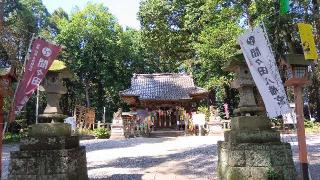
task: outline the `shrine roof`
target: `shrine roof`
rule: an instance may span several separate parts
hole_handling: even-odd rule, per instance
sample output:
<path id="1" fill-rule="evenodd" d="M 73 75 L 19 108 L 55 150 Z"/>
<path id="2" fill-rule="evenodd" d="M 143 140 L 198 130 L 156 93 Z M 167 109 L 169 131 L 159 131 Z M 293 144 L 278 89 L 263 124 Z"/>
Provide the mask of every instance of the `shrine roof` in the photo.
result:
<path id="1" fill-rule="evenodd" d="M 137 97 L 141 100 L 159 100 L 163 101 L 191 100 L 193 96 L 206 96 L 208 93 L 208 91 L 202 88 L 195 86 L 192 76 L 186 74 L 164 73 L 159 73 L 155 74 L 134 74 L 131 80 L 131 87 L 128 89 L 120 92 L 120 96 L 124 97 L 127 96 L 132 96 Z"/>

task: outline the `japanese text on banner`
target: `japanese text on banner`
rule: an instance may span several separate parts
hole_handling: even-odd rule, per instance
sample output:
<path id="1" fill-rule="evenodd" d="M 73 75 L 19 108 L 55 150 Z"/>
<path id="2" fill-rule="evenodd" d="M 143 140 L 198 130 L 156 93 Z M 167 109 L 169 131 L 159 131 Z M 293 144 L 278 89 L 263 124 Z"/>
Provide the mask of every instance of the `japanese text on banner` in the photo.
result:
<path id="1" fill-rule="evenodd" d="M 303 23 L 298 23 L 298 27 L 300 36 L 303 49 L 305 58 L 307 60 L 316 60 L 318 57 L 317 50 L 315 44 L 315 43 L 312 32 L 312 25 Z"/>
<path id="2" fill-rule="evenodd" d="M 252 30 L 250 30 L 245 33 L 238 38 L 239 43 L 252 76 L 257 87 L 261 95 L 266 108 L 268 117 L 272 118 L 287 113 L 291 111 L 284 89 L 282 81 L 279 74 L 278 69 L 275 63 L 275 59 L 271 51 L 270 45 L 268 41 L 267 36 L 261 27 L 257 27 Z"/>
<path id="3" fill-rule="evenodd" d="M 32 50 L 25 68 L 26 69 L 23 75 L 23 77 L 18 87 L 17 88 L 13 105 L 11 108 L 10 116 L 9 120 L 12 122 L 17 114 L 19 114 L 22 109 L 33 93 L 37 88 L 46 74 L 53 61 L 59 53 L 61 49 L 59 46 L 50 43 L 40 38 L 36 38 L 32 43 Z"/>

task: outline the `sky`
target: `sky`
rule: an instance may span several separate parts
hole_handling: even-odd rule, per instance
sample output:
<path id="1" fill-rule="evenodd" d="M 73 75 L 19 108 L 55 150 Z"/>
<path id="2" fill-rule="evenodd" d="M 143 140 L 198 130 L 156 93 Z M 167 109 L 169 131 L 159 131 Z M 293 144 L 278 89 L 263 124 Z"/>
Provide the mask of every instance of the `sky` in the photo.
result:
<path id="1" fill-rule="evenodd" d="M 45 5 L 50 13 L 51 13 L 56 9 L 60 7 L 61 7 L 69 14 L 75 6 L 77 6 L 81 9 L 83 9 L 88 2 L 97 3 L 101 3 L 108 7 L 110 13 L 112 13 L 118 20 L 119 24 L 120 24 L 124 27 L 128 26 L 129 27 L 137 29 L 141 28 L 139 22 L 137 18 L 137 13 L 139 9 L 139 2 L 142 0 L 42 0 L 44 5 Z"/>

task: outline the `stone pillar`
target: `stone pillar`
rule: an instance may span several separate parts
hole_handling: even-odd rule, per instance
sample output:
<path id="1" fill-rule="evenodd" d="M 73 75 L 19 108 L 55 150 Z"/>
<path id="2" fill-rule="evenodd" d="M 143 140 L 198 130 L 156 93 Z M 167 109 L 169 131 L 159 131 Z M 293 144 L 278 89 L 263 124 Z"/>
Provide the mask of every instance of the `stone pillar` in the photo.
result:
<path id="1" fill-rule="evenodd" d="M 297 179 L 294 163 L 292 157 L 291 147 L 289 143 L 283 143 L 280 139 L 280 133 L 271 129 L 270 120 L 265 116 L 261 115 L 263 109 L 256 106 L 256 101 L 255 103 L 252 89 L 254 85 L 252 78 L 247 67 L 244 62 L 239 60 L 235 62 L 231 62 L 226 69 L 235 72 L 237 77 L 233 83 L 233 87 L 239 89 L 240 95 L 240 103 L 239 108 L 234 111 L 238 116 L 231 119 L 231 130 L 224 133 L 225 141 L 218 141 L 218 165 L 217 170 L 220 179 L 227 180 L 257 180 L 255 179 L 266 180 L 271 179 L 292 180 Z"/>

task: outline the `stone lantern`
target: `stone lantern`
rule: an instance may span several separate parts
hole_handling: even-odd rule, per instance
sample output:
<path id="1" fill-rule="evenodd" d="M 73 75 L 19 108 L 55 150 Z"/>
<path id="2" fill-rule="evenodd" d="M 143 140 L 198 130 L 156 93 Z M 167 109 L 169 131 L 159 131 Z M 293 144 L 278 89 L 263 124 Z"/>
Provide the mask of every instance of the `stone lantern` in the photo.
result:
<path id="1" fill-rule="evenodd" d="M 33 124 L 28 130 L 28 136 L 22 139 L 20 143 L 20 151 L 10 152 L 11 160 L 9 170 L 9 175 L 8 179 L 72 179 L 87 180 L 88 178 L 86 160 L 86 151 L 84 146 L 80 146 L 79 139 L 79 135 L 71 134 L 71 128 L 70 124 L 62 123 L 57 123 L 65 117 L 61 112 L 59 105 L 59 100 L 62 94 L 65 94 L 67 90 L 64 86 L 62 80 L 65 78 L 70 78 L 71 74 L 67 70 L 65 64 L 61 61 L 55 60 L 50 68 L 43 84 L 43 89 L 47 94 L 48 100 L 46 109 L 42 115 L 39 115 L 39 120 L 42 120 L 43 123 Z M 45 122 L 50 122 L 55 121 L 52 123 L 44 123 Z"/>
<path id="2" fill-rule="evenodd" d="M 227 63 L 225 69 L 234 72 L 236 77 L 231 87 L 238 88 L 240 95 L 240 100 L 239 107 L 234 112 L 236 116 L 231 119 L 231 130 L 224 132 L 225 141 L 218 141 L 218 166 L 217 168 L 219 179 L 230 180 L 241 180 L 256 179 L 267 180 L 271 178 L 282 179 L 286 180 L 296 179 L 296 172 L 292 157 L 291 147 L 289 143 L 283 143 L 280 139 L 280 133 L 271 129 L 270 120 L 264 115 L 262 115 L 263 109 L 256 104 L 253 92 L 253 87 L 255 86 L 250 73 L 246 65 L 242 54 L 238 54 L 232 61 Z M 273 174 L 277 177 L 268 177 Z"/>
<path id="3" fill-rule="evenodd" d="M 63 115 L 59 105 L 59 102 L 62 95 L 67 93 L 67 89 L 64 84 L 62 80 L 67 79 L 73 78 L 71 73 L 67 68 L 64 62 L 57 60 L 55 60 L 49 69 L 45 79 L 40 88 L 41 91 L 45 91 L 47 96 L 47 105 L 43 113 L 44 114 L 39 115 L 39 121 L 42 122 L 52 122 L 50 121 L 59 122 L 63 120 L 63 119 L 67 117 L 66 115 Z"/>
<path id="4" fill-rule="evenodd" d="M 231 87 L 237 89 L 238 89 L 240 97 L 240 101 L 237 109 L 234 110 L 234 114 L 241 115 L 241 116 L 248 115 L 254 115 L 259 114 L 264 111 L 264 107 L 257 107 L 257 104 L 254 95 L 254 91 L 255 84 L 248 68 L 242 54 L 237 54 L 232 61 L 227 62 L 227 63 L 224 68 L 224 70 L 235 73 L 235 77 L 234 81 L 231 82 Z"/>

